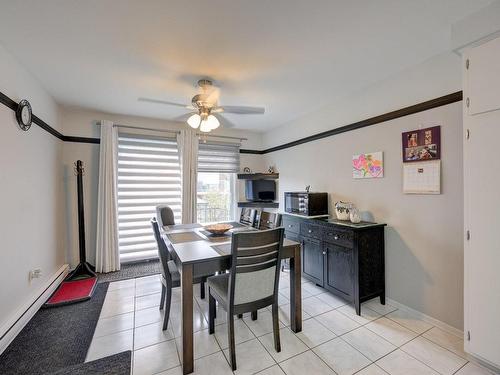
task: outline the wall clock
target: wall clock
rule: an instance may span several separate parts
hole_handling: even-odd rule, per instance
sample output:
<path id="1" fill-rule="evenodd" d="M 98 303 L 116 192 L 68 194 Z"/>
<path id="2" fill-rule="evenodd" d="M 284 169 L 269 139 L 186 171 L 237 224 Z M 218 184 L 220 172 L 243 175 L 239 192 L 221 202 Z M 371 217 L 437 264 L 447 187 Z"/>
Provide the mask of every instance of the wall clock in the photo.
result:
<path id="1" fill-rule="evenodd" d="M 19 102 L 18 107 L 16 111 L 16 118 L 20 128 L 25 131 L 29 130 L 31 126 L 32 122 L 32 109 L 30 103 L 26 100 L 24 99 Z"/>

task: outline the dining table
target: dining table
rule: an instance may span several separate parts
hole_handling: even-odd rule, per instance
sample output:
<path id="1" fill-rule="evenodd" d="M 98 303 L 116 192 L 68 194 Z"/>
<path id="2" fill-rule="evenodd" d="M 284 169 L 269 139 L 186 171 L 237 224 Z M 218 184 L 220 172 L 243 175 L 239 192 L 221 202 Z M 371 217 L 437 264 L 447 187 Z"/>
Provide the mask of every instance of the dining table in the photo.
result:
<path id="1" fill-rule="evenodd" d="M 217 272 L 224 272 L 231 268 L 231 242 L 232 234 L 241 231 L 256 231 L 257 229 L 231 221 L 232 229 L 222 235 L 214 235 L 210 233 L 200 224 L 182 224 L 163 227 L 162 235 L 165 242 L 180 274 L 181 301 L 182 365 L 183 374 L 188 374 L 194 372 L 193 299 L 193 279 L 213 275 Z M 290 321 L 292 331 L 296 333 L 302 331 L 301 266 L 301 248 L 300 243 L 285 238 L 283 242 L 282 259 L 289 259 Z"/>

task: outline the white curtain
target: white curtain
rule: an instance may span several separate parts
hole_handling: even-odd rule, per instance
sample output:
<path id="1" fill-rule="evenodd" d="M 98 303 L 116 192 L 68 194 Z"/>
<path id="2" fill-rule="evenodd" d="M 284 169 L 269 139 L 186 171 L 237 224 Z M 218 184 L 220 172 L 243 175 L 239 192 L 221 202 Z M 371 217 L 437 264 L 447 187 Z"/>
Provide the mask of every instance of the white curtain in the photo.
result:
<path id="1" fill-rule="evenodd" d="M 118 131 L 111 121 L 102 120 L 101 125 L 100 149 L 98 192 L 97 223 L 96 246 L 96 272 L 110 272 L 120 270 L 120 260 L 118 242 L 117 207 L 117 167 Z"/>
<path id="2" fill-rule="evenodd" d="M 198 143 L 198 137 L 196 136 L 196 132 L 190 129 L 183 129 L 178 136 L 179 151 L 181 160 L 182 182 L 182 221 L 184 224 L 197 222 L 196 198 L 197 190 L 197 165 Z"/>

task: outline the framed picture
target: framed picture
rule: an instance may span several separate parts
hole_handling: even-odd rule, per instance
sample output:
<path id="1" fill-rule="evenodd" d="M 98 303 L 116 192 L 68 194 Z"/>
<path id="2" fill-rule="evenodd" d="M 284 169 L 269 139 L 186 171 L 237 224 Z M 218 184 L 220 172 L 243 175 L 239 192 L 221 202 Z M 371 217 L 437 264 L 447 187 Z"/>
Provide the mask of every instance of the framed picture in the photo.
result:
<path id="1" fill-rule="evenodd" d="M 402 152 L 403 162 L 415 162 L 431 160 L 439 160 L 441 151 L 440 126 L 437 126 L 424 129 L 420 129 L 402 133 Z"/>
<path id="2" fill-rule="evenodd" d="M 382 178 L 384 170 L 383 167 L 383 151 L 367 153 L 362 154 L 353 155 L 352 160 L 353 179 L 376 178 Z"/>

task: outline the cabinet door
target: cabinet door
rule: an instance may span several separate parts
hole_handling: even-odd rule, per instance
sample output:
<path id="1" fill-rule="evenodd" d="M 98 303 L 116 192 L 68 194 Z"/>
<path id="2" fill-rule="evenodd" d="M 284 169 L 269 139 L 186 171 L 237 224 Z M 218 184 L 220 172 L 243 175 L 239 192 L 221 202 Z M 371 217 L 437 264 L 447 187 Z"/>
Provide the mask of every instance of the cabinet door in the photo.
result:
<path id="1" fill-rule="evenodd" d="M 331 244 L 325 244 L 326 261 L 325 266 L 326 277 L 325 288 L 337 293 L 338 295 L 339 292 L 346 297 L 351 297 L 353 294 L 353 277 L 354 273 L 353 254 L 353 250 L 349 248 L 344 247 Z"/>
<path id="2" fill-rule="evenodd" d="M 324 262 L 324 257 L 321 242 L 317 240 L 305 237 L 303 237 L 302 242 L 302 269 L 304 276 L 320 286 L 323 286 Z"/>

